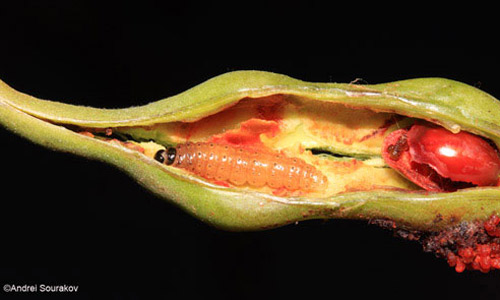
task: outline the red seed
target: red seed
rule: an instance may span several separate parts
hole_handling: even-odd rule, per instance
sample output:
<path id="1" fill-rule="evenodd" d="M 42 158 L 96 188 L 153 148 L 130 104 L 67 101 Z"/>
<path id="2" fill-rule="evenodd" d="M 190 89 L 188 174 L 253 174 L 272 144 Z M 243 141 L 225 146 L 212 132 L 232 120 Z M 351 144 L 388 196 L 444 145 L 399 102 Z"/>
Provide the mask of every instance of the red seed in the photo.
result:
<path id="1" fill-rule="evenodd" d="M 464 263 L 471 263 L 473 260 L 474 256 L 474 252 L 472 248 L 468 247 L 466 248 L 460 249 L 458 253 L 459 253 L 460 257 L 461 256 Z"/>
<path id="2" fill-rule="evenodd" d="M 490 236 L 500 237 L 500 229 L 496 227 L 500 222 L 500 217 L 496 215 L 492 215 L 485 223 L 484 221 L 484 227 L 487 232 Z"/>
<path id="3" fill-rule="evenodd" d="M 473 270 L 479 270 L 480 268 L 480 258 L 479 256 L 475 256 L 471 263 L 470 264 L 470 265 Z"/>
<path id="4" fill-rule="evenodd" d="M 453 181 L 468 182 L 480 186 L 493 186 L 498 184 L 498 177 L 500 174 L 500 158 L 495 148 L 482 138 L 473 134 L 463 131 L 455 134 L 441 127 L 437 127 L 420 124 L 416 124 L 409 130 L 407 135 L 410 152 L 413 161 L 431 166 L 442 177 L 449 178 Z"/>
<path id="5" fill-rule="evenodd" d="M 488 272 L 490 270 L 491 264 L 491 260 L 489 256 L 483 256 L 485 257 L 480 257 L 479 262 L 480 266 L 480 270 L 483 272 Z"/>
<path id="6" fill-rule="evenodd" d="M 447 261 L 450 266 L 451 267 L 452 267 L 456 266 L 457 262 L 457 257 L 453 252 L 449 252 L 447 256 Z"/>
<path id="7" fill-rule="evenodd" d="M 492 258 L 490 262 L 491 267 L 496 269 L 500 269 L 500 258 Z"/>
<path id="8" fill-rule="evenodd" d="M 491 252 L 491 256 L 498 256 L 500 253 L 500 245 L 496 243 L 491 243 L 490 246 Z"/>
<path id="9" fill-rule="evenodd" d="M 477 249 L 476 250 L 477 254 L 484 257 L 485 256 L 489 256 L 491 252 L 491 249 L 489 245 L 485 244 L 486 245 L 477 245 Z"/>
<path id="10" fill-rule="evenodd" d="M 455 269 L 457 273 L 462 273 L 465 269 L 465 265 L 461 260 L 457 260 L 457 265 L 456 263 Z"/>

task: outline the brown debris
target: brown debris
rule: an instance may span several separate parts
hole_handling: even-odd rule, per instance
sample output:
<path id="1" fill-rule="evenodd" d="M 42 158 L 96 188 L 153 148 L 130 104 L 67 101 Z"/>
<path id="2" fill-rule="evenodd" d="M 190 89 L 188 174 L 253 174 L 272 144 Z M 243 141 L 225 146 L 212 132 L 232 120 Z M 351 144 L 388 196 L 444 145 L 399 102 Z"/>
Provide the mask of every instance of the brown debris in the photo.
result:
<path id="1" fill-rule="evenodd" d="M 380 219 L 370 220 L 369 224 L 374 224 L 393 231 L 395 235 L 410 240 L 418 240 L 422 245 L 424 251 L 433 253 L 438 257 L 446 259 L 449 265 L 460 273 L 466 270 L 478 270 L 484 273 L 494 269 L 500 269 L 500 227 L 499 229 L 500 218 L 494 213 L 488 220 L 484 221 L 462 222 L 456 225 L 437 232 L 422 232 L 405 230 L 397 227 L 395 222 L 391 220 L 384 220 Z M 435 223 L 440 222 L 443 218 L 439 213 L 434 220 Z"/>

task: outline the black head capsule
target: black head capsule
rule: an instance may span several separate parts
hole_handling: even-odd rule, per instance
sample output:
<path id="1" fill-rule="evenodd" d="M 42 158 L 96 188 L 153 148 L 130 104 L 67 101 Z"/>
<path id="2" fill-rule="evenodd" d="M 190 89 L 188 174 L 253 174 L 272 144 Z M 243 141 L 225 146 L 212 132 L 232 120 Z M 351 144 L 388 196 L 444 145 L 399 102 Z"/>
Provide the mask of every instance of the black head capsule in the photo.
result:
<path id="1" fill-rule="evenodd" d="M 167 160 L 166 164 L 169 165 L 173 164 L 175 160 L 176 156 L 176 148 L 172 147 L 167 149 Z"/>
<path id="2" fill-rule="evenodd" d="M 172 165 L 175 160 L 176 156 L 176 149 L 174 148 L 169 148 L 166 150 L 160 150 L 155 154 L 154 159 L 160 162 L 160 163 L 164 163 L 168 165 Z"/>
<path id="3" fill-rule="evenodd" d="M 162 149 L 162 150 L 157 151 L 154 157 L 154 159 L 161 163 L 164 163 L 166 159 L 165 160 L 166 153 L 165 155 L 166 151 Z"/>

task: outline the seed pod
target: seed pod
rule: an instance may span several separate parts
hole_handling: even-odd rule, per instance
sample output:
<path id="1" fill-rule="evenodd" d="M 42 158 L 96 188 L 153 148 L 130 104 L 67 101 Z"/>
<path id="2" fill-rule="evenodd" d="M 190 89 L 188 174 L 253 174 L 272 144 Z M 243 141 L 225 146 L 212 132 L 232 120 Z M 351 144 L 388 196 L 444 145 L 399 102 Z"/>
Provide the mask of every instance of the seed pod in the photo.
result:
<path id="1" fill-rule="evenodd" d="M 424 192 L 382 162 L 381 149 L 383 139 L 397 129 L 413 124 L 415 120 L 425 120 L 455 133 L 463 130 L 484 138 L 496 149 L 500 144 L 500 104 L 496 99 L 477 89 L 455 81 L 436 78 L 415 79 L 374 85 L 323 83 L 308 83 L 278 74 L 254 71 L 240 71 L 221 75 L 176 96 L 137 107 L 110 110 L 76 106 L 35 98 L 21 93 L 0 82 L 0 123 L 9 130 L 45 147 L 103 161 L 121 169 L 159 196 L 178 205 L 201 220 L 220 228 L 231 230 L 257 230 L 280 226 L 302 220 L 322 218 L 377 219 L 391 220 L 398 228 L 431 232 L 454 226 L 463 221 L 485 220 L 500 209 L 500 190 L 498 186 L 477 187 L 449 192 Z M 154 157 L 158 150 L 189 142 L 220 142 L 237 148 L 248 144 L 286 153 L 290 159 L 297 157 L 306 162 L 299 167 L 311 165 L 328 177 L 328 186 L 324 193 L 274 188 L 269 179 L 255 177 L 248 187 L 229 183 L 220 186 L 216 180 L 225 177 L 223 170 L 204 165 L 204 175 L 158 162 Z M 216 131 L 218 122 L 229 119 L 235 121 L 222 131 Z M 251 108 L 251 117 L 244 119 L 245 113 L 233 113 L 244 105 Z M 242 173 L 243 180 L 232 173 L 233 182 L 248 181 L 248 173 Z M 404 148 L 393 149 L 393 156 L 398 157 Z M 139 141 L 154 139 L 153 147 Z M 120 139 L 127 136 L 135 137 L 133 141 Z M 172 134 L 181 130 L 181 135 Z"/>

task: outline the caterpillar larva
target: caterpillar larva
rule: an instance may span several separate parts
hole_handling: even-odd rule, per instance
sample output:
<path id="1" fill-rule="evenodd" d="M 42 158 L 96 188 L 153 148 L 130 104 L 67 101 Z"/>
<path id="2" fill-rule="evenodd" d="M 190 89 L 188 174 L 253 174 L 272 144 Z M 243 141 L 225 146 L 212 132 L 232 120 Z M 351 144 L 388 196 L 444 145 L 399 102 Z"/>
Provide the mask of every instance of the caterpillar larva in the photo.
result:
<path id="1" fill-rule="evenodd" d="M 290 158 L 276 152 L 264 151 L 242 147 L 213 143 L 194 143 L 188 142 L 166 150 L 161 150 L 156 153 L 155 159 L 166 164 L 185 169 L 197 175 L 211 180 L 227 182 L 236 185 L 248 184 L 255 187 L 260 187 L 266 185 L 272 188 L 285 188 L 289 190 L 318 191 L 323 190 L 327 184 L 327 178 L 313 166 L 298 158 Z"/>

